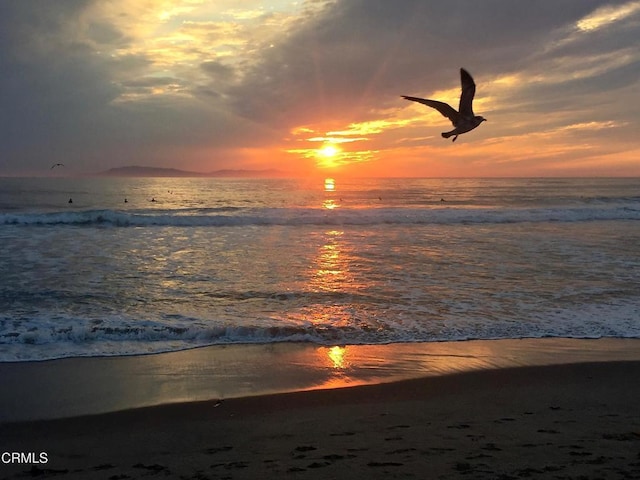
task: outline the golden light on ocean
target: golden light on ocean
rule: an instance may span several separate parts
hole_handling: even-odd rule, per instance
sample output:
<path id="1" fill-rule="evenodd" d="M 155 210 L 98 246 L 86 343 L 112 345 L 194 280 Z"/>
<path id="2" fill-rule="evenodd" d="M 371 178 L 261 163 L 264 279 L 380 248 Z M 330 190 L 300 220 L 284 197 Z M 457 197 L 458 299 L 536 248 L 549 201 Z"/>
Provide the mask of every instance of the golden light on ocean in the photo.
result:
<path id="1" fill-rule="evenodd" d="M 324 181 L 324 190 L 330 192 L 335 191 L 336 186 L 335 181 L 333 178 L 326 178 Z"/>

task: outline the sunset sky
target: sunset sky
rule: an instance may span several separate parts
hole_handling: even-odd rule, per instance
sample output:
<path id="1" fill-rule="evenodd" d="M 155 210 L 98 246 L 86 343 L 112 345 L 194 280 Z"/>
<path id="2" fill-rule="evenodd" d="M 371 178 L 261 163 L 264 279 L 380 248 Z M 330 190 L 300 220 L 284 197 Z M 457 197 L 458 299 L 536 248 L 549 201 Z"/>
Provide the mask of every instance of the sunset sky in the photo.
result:
<path id="1" fill-rule="evenodd" d="M 0 175 L 46 175 L 55 161 L 66 165 L 55 174 L 85 174 L 128 165 L 159 166 L 206 172 L 221 169 L 278 169 L 289 174 L 335 174 L 373 176 L 640 176 L 640 1 L 568 0 L 521 2 L 510 0 L 452 0 L 446 1 L 390 0 L 10 0 L 0 2 Z M 403 100 L 401 94 L 438 99 L 457 107 L 460 89 L 459 67 L 469 70 L 478 85 L 473 110 L 489 120 L 453 143 L 439 134 L 452 128 L 448 120 L 426 106 Z"/>

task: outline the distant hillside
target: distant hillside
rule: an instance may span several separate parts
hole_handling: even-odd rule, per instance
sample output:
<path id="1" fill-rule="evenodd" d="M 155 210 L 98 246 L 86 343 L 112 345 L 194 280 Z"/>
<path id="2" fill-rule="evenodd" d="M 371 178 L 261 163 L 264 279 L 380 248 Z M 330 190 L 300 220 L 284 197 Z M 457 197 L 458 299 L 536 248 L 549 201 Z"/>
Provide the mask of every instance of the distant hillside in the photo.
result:
<path id="1" fill-rule="evenodd" d="M 283 176 L 285 172 L 275 169 L 254 170 L 232 169 L 225 169 L 205 173 L 189 171 L 172 168 L 149 167 L 141 166 L 124 166 L 110 169 L 99 173 L 100 176 L 129 177 L 270 177 Z"/>

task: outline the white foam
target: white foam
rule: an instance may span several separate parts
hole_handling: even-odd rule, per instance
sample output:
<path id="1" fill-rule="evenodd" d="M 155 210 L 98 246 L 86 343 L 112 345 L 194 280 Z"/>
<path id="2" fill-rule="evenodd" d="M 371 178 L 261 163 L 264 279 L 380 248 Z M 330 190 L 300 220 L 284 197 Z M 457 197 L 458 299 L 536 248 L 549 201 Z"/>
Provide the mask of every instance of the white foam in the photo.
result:
<path id="1" fill-rule="evenodd" d="M 429 320 L 430 311 L 427 307 L 411 316 L 406 313 L 383 320 L 376 319 L 375 329 L 362 312 L 354 312 L 360 319 L 344 326 L 330 320 L 324 323 L 299 321 L 282 322 L 280 327 L 270 319 L 235 326 L 223 321 L 204 321 L 200 319 L 171 319 L 172 323 L 116 317 L 100 322 L 89 322 L 72 317 L 51 319 L 35 318 L 20 320 L 0 319 L 0 361 L 25 361 L 80 356 L 108 356 L 145 354 L 188 349 L 207 345 L 228 344 L 263 344 L 285 342 L 308 342 L 321 345 L 354 344 L 352 345 L 452 341 L 484 339 L 558 337 L 567 338 L 640 338 L 640 325 L 637 321 L 637 306 L 629 303 L 585 305 L 581 308 L 523 309 L 516 318 L 496 318 L 478 313 L 474 308 L 461 302 L 449 315 Z M 497 306 L 487 305 L 486 309 L 490 311 Z"/>
<path id="2" fill-rule="evenodd" d="M 602 205 L 591 206 L 546 208 L 403 208 L 339 208 L 332 210 L 320 208 L 211 209 L 196 209 L 165 211 L 139 211 L 93 210 L 66 212 L 28 213 L 0 213 L 0 225 L 45 226 L 102 226 L 125 227 L 166 226 L 185 227 L 217 227 L 281 225 L 293 226 L 300 225 L 354 225 L 433 224 L 444 225 L 467 224 L 498 224 L 532 222 L 580 222 L 593 221 L 640 220 L 640 205 Z"/>

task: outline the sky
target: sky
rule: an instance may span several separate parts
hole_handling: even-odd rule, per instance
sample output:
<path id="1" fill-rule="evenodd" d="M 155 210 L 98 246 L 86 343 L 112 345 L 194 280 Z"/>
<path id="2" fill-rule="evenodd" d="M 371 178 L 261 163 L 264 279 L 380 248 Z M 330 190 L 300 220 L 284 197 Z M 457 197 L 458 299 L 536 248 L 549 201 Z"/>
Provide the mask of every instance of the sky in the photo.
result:
<path id="1" fill-rule="evenodd" d="M 543 176 L 640 176 L 640 1 L 564 0 L 521 2 L 510 0 L 297 0 L 3 0 L 0 9 L 0 175 L 50 175 L 52 163 L 62 162 L 55 175 L 91 174 L 116 167 L 139 165 L 207 172 L 223 169 L 276 169 L 288 175 L 318 175 L 456 177 Z M 453 143 L 439 134 L 452 129 L 451 122 L 429 107 L 402 99 L 402 95 L 436 99 L 458 106 L 461 66 L 469 71 L 477 83 L 474 111 L 488 120 Z"/>

